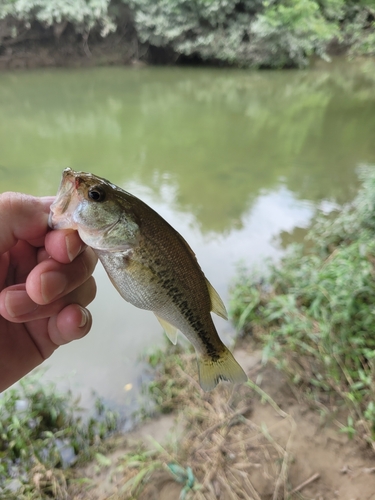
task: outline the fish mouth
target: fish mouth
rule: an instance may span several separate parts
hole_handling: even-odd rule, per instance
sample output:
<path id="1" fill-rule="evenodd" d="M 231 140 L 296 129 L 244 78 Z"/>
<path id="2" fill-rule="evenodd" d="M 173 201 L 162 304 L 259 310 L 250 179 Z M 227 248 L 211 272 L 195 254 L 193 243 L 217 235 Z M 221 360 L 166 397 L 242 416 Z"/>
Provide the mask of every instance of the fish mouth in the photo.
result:
<path id="1" fill-rule="evenodd" d="M 60 229 L 68 227 L 72 227 L 72 222 L 71 216 L 73 212 L 70 207 L 69 212 L 68 209 L 74 197 L 77 180 L 74 171 L 67 167 L 63 172 L 60 186 L 55 199 L 51 206 L 48 221 L 48 225 L 53 229 Z M 63 218 L 63 214 L 65 214 Z"/>

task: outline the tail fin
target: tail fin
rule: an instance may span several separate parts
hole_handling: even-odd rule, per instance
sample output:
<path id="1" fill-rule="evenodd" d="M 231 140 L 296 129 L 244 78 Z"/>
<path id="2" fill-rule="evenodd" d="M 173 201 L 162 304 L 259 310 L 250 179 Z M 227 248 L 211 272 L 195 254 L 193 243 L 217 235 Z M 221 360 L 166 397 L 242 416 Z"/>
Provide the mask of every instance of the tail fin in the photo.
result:
<path id="1" fill-rule="evenodd" d="M 230 351 L 225 347 L 225 351 L 220 355 L 219 359 L 215 360 L 208 356 L 201 356 L 198 354 L 199 381 L 201 386 L 204 391 L 209 391 L 215 388 L 221 379 L 235 383 L 242 383 L 247 381 L 248 377 L 244 371 L 234 358 Z"/>

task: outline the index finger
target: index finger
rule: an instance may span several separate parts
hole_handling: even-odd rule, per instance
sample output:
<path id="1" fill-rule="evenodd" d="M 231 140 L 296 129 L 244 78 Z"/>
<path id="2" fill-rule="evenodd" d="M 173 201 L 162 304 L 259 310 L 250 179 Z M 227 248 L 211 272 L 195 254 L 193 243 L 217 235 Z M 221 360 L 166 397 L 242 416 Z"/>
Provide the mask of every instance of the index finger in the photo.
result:
<path id="1" fill-rule="evenodd" d="M 16 244 L 18 240 L 25 240 L 40 247 L 48 230 L 48 217 L 50 206 L 54 198 L 50 197 L 39 198 L 24 194 L 12 192 L 0 193 L 0 255 L 8 251 Z"/>

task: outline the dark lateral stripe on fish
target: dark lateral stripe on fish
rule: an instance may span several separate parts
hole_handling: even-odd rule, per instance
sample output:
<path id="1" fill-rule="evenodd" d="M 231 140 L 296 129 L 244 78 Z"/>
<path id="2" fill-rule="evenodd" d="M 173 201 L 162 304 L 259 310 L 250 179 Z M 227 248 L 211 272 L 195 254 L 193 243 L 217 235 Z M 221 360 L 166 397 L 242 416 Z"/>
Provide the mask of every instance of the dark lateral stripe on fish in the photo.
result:
<path id="1" fill-rule="evenodd" d="M 204 326 L 197 316 L 191 311 L 186 300 L 181 300 L 185 295 L 179 291 L 178 287 L 173 286 L 174 280 L 173 278 L 164 279 L 163 277 L 169 272 L 167 270 L 157 271 L 152 269 L 153 272 L 158 275 L 159 279 L 158 284 L 167 291 L 167 294 L 179 309 L 181 313 L 188 321 L 190 325 L 195 331 L 207 350 L 207 352 L 214 362 L 221 358 L 220 357 L 214 344 L 210 340 L 210 334 L 205 330 Z"/>

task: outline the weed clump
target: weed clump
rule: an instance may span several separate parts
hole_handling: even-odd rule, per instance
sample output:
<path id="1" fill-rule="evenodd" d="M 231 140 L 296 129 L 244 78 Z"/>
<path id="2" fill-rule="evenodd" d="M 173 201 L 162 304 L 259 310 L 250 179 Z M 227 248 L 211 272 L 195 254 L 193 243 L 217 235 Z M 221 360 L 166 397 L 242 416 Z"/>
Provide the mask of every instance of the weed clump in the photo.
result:
<path id="1" fill-rule="evenodd" d="M 118 427 L 118 415 L 104 408 L 100 400 L 96 401 L 96 414 L 86 419 L 82 419 L 82 411 L 70 392 L 60 394 L 53 384 L 43 384 L 39 373 L 25 377 L 15 386 L 4 392 L 0 397 L 0 499 L 22 499 L 67 498 L 67 471 L 62 471 L 76 462 L 91 458 L 93 452 L 98 450 L 104 439 Z"/>
<path id="2" fill-rule="evenodd" d="M 237 325 L 245 333 L 254 332 L 264 345 L 264 359 L 273 358 L 279 367 L 287 371 L 295 382 L 301 384 L 316 399 L 322 401 L 336 395 L 350 407 L 352 414 L 345 429 L 350 435 L 359 434 L 374 445 L 375 437 L 375 248 L 375 170 L 366 169 L 360 173 L 362 187 L 354 201 L 333 216 L 319 215 L 307 236 L 307 245 L 292 245 L 279 265 L 270 264 L 265 277 L 260 278 L 251 272 L 243 274 L 237 281 L 232 291 L 231 302 L 231 314 Z"/>

